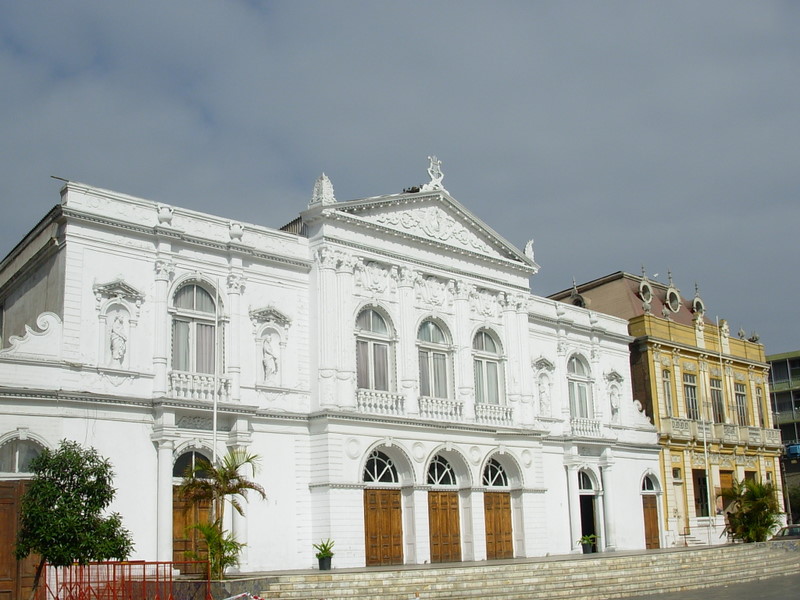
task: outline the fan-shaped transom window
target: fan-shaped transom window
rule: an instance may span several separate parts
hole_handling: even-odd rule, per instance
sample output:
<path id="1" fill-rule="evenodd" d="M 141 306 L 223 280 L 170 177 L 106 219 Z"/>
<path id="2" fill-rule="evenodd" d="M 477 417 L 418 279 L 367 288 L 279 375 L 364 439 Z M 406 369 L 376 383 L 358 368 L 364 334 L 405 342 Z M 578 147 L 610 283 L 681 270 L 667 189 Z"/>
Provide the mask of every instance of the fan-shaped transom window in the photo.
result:
<path id="1" fill-rule="evenodd" d="M 455 474 L 449 462 L 438 454 L 431 462 L 428 469 L 427 478 L 427 483 L 433 485 L 448 486 L 452 486 L 456 485 L 456 479 Z"/>
<path id="2" fill-rule="evenodd" d="M 584 471 L 578 471 L 578 486 L 579 490 L 586 491 L 594 491 L 594 485 L 592 480 L 590 476 Z"/>
<path id="3" fill-rule="evenodd" d="M 191 283 L 182 286 L 174 295 L 174 311 L 172 323 L 172 369 L 180 371 L 211 374 L 215 369 L 217 318 L 217 304 L 211 294 L 199 284 Z"/>
<path id="4" fill-rule="evenodd" d="M 196 469 L 200 461 L 210 464 L 210 459 L 202 453 L 194 450 L 181 454 L 175 462 L 173 468 L 173 477 L 180 478 L 193 474 L 195 477 L 202 478 L 206 477 L 205 471 Z"/>
<path id="5" fill-rule="evenodd" d="M 365 483 L 399 483 L 399 479 L 397 469 L 392 460 L 384 453 L 375 449 L 369 456 L 366 462 L 363 475 L 363 479 Z"/>
<path id="6" fill-rule="evenodd" d="M 447 345 L 447 338 L 441 327 L 432 321 L 428 320 L 422 323 L 419 329 L 417 338 L 418 350 L 420 385 L 420 394 L 427 397 L 444 398 L 449 398 L 449 378 L 450 362 L 449 349 Z"/>
<path id="7" fill-rule="evenodd" d="M 30 466 L 33 460 L 43 451 L 43 447 L 34 441 L 16 438 L 8 441 L 0 447 L 0 472 L 5 473 L 31 473 Z"/>
<path id="8" fill-rule="evenodd" d="M 484 469 L 482 480 L 484 485 L 490 487 L 508 487 L 508 477 L 506 471 L 496 459 L 490 459 L 485 468 Z"/>
<path id="9" fill-rule="evenodd" d="M 356 321 L 357 379 L 358 388 L 384 391 L 390 391 L 392 383 L 391 378 L 392 346 L 391 331 L 386 321 L 382 315 L 373 309 L 368 309 L 361 312 L 358 316 Z"/>
<path id="10" fill-rule="evenodd" d="M 657 489 L 655 483 L 653 479 L 649 474 L 643 478 L 642 483 L 642 492 L 655 492 Z"/>
<path id="11" fill-rule="evenodd" d="M 501 379 L 500 358 L 497 343 L 488 332 L 480 330 L 473 339 L 473 354 L 476 403 L 493 404 L 500 404 L 501 390 L 502 383 Z"/>
<path id="12" fill-rule="evenodd" d="M 589 370 L 587 366 L 580 357 L 573 355 L 568 362 L 568 385 L 570 408 L 570 413 L 572 418 L 582 418 L 589 419 L 594 417 L 593 412 L 589 374 Z"/>

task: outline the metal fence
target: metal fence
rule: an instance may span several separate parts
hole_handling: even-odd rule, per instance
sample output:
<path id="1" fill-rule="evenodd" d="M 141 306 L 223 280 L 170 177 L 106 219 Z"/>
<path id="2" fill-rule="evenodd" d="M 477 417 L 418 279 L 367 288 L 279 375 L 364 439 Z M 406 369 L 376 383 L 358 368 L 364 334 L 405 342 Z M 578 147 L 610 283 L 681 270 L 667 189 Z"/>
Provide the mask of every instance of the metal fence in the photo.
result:
<path id="1" fill-rule="evenodd" d="M 192 600 L 211 600 L 211 591 L 208 562 L 199 561 L 175 562 L 143 562 L 104 562 L 64 567 L 47 566 L 45 582 L 40 588 L 37 600 L 175 600 L 173 594 L 173 586 L 175 579 L 183 573 L 192 573 L 191 579 L 204 580 L 204 595 Z"/>

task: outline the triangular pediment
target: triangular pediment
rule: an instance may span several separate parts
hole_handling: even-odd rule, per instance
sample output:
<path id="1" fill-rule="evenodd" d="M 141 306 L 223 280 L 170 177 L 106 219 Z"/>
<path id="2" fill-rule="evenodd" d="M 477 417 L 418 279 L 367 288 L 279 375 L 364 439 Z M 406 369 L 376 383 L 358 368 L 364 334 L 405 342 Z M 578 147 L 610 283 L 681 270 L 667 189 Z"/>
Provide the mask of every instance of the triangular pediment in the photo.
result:
<path id="1" fill-rule="evenodd" d="M 533 260 L 504 239 L 445 192 L 439 191 L 430 193 L 408 193 L 340 203 L 335 206 L 336 216 L 356 222 L 362 222 L 371 229 L 378 229 L 406 238 L 412 238 L 444 248 L 448 247 L 459 253 L 469 252 L 491 259 L 509 261 L 535 272 L 538 268 Z"/>
<path id="2" fill-rule="evenodd" d="M 123 279 L 119 278 L 108 283 L 102 284 L 94 284 L 93 289 L 96 296 L 110 298 L 117 297 L 126 299 L 134 302 L 143 300 L 144 296 L 139 290 L 128 284 Z"/>

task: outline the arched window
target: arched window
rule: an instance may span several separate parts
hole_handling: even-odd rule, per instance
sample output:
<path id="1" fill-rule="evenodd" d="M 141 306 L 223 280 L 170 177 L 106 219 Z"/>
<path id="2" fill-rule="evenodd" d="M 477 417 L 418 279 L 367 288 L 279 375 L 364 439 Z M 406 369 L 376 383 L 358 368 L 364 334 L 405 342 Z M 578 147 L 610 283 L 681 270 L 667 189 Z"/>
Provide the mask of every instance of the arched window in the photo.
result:
<path id="1" fill-rule="evenodd" d="M 479 330 L 473 340 L 473 354 L 476 403 L 495 404 L 500 404 L 501 390 L 501 383 L 500 356 L 497 343 L 487 331 Z"/>
<path id="2" fill-rule="evenodd" d="M 427 320 L 422 323 L 419 329 L 417 338 L 418 348 L 420 379 L 420 394 L 427 397 L 444 398 L 449 398 L 449 370 L 450 360 L 447 337 L 442 329 L 434 321 Z"/>
<path id="3" fill-rule="evenodd" d="M 34 441 L 16 438 L 8 441 L 0 447 L 0 473 L 30 473 L 30 463 L 43 451 L 43 447 Z"/>
<path id="4" fill-rule="evenodd" d="M 655 483 L 653 479 L 649 474 L 643 478 L 642 485 L 642 492 L 656 492 L 657 488 Z"/>
<path id="5" fill-rule="evenodd" d="M 591 477 L 584 471 L 578 471 L 578 489 L 582 491 L 594 491 L 594 486 Z"/>
<path id="6" fill-rule="evenodd" d="M 672 416 L 672 395 L 671 374 L 669 370 L 662 370 L 662 380 L 664 396 L 664 402 L 667 416 L 670 417 Z"/>
<path id="7" fill-rule="evenodd" d="M 214 298 L 207 290 L 194 282 L 180 287 L 174 297 L 174 312 L 172 322 L 172 366 L 174 370 L 197 373 L 213 373 L 215 368 L 217 308 Z"/>
<path id="8" fill-rule="evenodd" d="M 363 479 L 365 483 L 398 483 L 399 479 L 397 469 L 392 460 L 384 453 L 375 449 L 369 456 L 364 468 Z"/>
<path id="9" fill-rule="evenodd" d="M 568 382 L 570 409 L 571 418 L 580 418 L 589 419 L 594 417 L 593 413 L 591 393 L 589 372 L 588 368 L 582 359 L 574 355 L 568 360 Z"/>
<path id="10" fill-rule="evenodd" d="M 211 460 L 206 456 L 198 451 L 192 450 L 184 453 L 178 457 L 173 467 L 173 477 L 178 478 L 186 477 L 187 475 L 194 474 L 195 477 L 202 478 L 206 477 L 205 471 L 201 470 L 195 471 L 199 460 L 210 464 Z"/>
<path id="11" fill-rule="evenodd" d="M 438 454 L 431 462 L 428 469 L 427 478 L 427 483 L 432 485 L 447 486 L 452 486 L 456 485 L 456 479 L 455 474 L 449 462 Z"/>
<path id="12" fill-rule="evenodd" d="M 484 486 L 491 487 L 508 487 L 508 476 L 500 463 L 495 459 L 490 459 L 485 468 L 484 469 L 482 480 Z"/>
<path id="13" fill-rule="evenodd" d="M 356 322 L 357 378 L 357 384 L 359 388 L 383 391 L 390 391 L 392 374 L 391 370 L 392 350 L 393 343 L 391 330 L 383 316 L 375 310 L 368 309 L 361 312 L 358 317 Z"/>

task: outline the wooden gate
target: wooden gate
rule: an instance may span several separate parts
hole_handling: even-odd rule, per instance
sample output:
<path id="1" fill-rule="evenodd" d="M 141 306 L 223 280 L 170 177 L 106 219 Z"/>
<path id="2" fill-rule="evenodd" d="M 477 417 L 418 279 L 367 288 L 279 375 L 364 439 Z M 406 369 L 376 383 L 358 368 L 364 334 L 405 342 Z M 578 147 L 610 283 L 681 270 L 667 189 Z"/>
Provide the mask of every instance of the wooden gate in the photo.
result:
<path id="1" fill-rule="evenodd" d="M 644 522 L 645 540 L 647 549 L 655 549 L 660 548 L 660 536 L 658 519 L 657 500 L 657 496 L 653 495 L 642 495 Z"/>
<path id="2" fill-rule="evenodd" d="M 26 560 L 18 561 L 14 554 L 14 547 L 17 535 L 21 506 L 21 498 L 25 488 L 25 480 L 7 480 L 0 482 L 0 600 L 22 600 L 29 597 L 32 587 L 38 560 L 38 556 L 29 556 Z"/>
<path id="3" fill-rule="evenodd" d="M 397 490 L 365 489 L 364 494 L 365 552 L 367 566 L 403 564 L 403 550 L 401 492 Z"/>
<path id="4" fill-rule="evenodd" d="M 484 507 L 487 559 L 513 558 L 511 507 L 510 492 L 484 492 Z"/>
<path id="5" fill-rule="evenodd" d="M 178 563 L 188 563 L 181 566 L 181 573 L 186 574 L 202 574 L 202 565 L 191 561 L 208 560 L 207 548 L 199 533 L 192 527 L 196 524 L 209 522 L 210 501 L 206 501 L 193 505 L 181 497 L 179 493 L 179 487 L 175 486 L 173 490 L 173 562 Z"/>
<path id="6" fill-rule="evenodd" d="M 461 561 L 461 549 L 458 493 L 453 491 L 429 491 L 428 496 L 429 527 L 431 562 L 456 562 Z"/>

